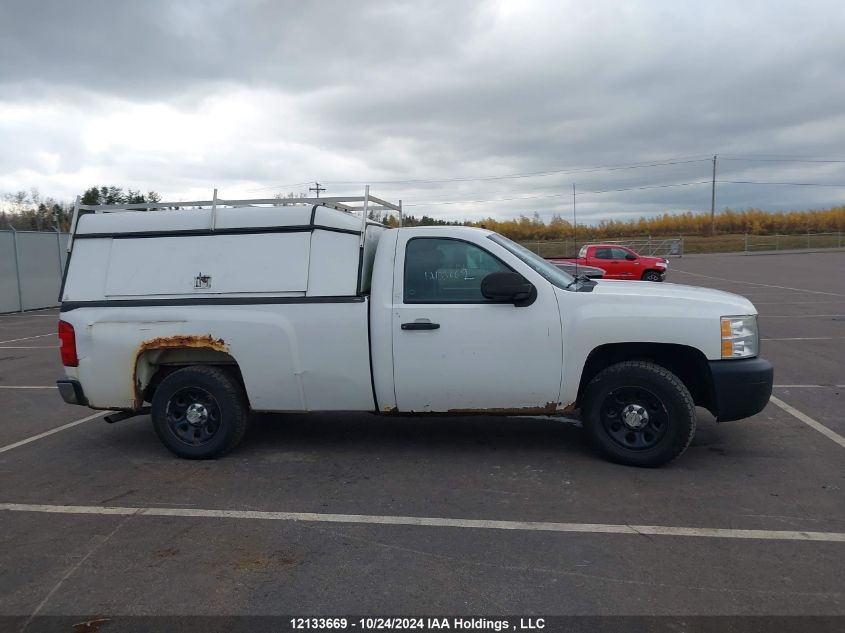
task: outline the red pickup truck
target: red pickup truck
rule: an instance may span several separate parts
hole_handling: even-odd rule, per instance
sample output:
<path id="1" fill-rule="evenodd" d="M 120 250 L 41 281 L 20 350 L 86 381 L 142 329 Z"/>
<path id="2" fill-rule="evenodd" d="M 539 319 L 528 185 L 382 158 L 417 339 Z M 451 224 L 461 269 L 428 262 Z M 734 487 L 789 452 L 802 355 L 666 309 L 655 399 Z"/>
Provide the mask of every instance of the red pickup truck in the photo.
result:
<path id="1" fill-rule="evenodd" d="M 663 281 L 669 260 L 661 257 L 652 257 L 639 255 L 629 248 L 614 244 L 596 244 L 582 246 L 577 259 L 549 259 L 551 263 L 566 262 L 600 268 L 606 271 L 604 278 L 609 279 L 639 280 L 650 281 Z"/>

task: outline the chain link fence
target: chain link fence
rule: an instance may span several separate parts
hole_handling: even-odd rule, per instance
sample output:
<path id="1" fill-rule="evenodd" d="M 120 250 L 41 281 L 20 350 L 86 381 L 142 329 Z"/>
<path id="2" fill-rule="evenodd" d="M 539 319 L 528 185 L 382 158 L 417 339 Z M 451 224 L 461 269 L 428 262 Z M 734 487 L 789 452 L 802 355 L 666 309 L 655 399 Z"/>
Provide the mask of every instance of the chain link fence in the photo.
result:
<path id="1" fill-rule="evenodd" d="M 780 234 L 768 235 L 758 235 L 746 234 L 744 241 L 744 252 L 747 254 L 785 250 L 800 250 L 813 249 L 842 248 L 843 244 L 841 231 L 839 232 L 795 234 L 785 235 Z"/>
<path id="2" fill-rule="evenodd" d="M 742 253 L 749 254 L 790 250 L 843 249 L 843 232 L 839 232 L 786 234 L 757 235 L 744 233 L 728 234 L 718 234 L 714 236 L 682 235 L 675 237 L 659 237 L 643 236 L 620 239 L 598 239 L 586 241 L 560 240 L 532 240 L 519 242 L 524 246 L 545 258 L 574 258 L 584 244 L 619 244 L 630 248 L 641 255 L 665 257 L 681 257 L 686 254 L 701 253 Z"/>
<path id="3" fill-rule="evenodd" d="M 561 240 L 557 241 L 523 241 L 519 243 L 545 258 L 573 258 L 577 256 L 580 248 L 586 244 L 618 244 L 629 248 L 642 255 L 663 257 L 676 256 L 684 256 L 684 240 L 682 236 L 669 238 L 644 236 L 610 240 L 605 239 L 588 241 Z"/>
<path id="4" fill-rule="evenodd" d="M 68 235 L 64 233 L 27 231 L 0 230 L 0 313 L 22 311 L 57 306 L 59 302 L 58 298 L 65 262 Z"/>

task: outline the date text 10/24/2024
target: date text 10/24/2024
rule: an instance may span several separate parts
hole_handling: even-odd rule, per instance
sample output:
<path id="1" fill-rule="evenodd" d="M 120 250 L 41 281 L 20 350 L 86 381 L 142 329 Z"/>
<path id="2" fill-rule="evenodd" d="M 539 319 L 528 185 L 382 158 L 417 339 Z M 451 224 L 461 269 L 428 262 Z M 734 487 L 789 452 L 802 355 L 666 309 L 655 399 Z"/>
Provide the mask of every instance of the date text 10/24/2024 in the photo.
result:
<path id="1" fill-rule="evenodd" d="M 545 628 L 545 618 L 519 618 L 515 621 L 477 617 L 362 617 L 358 618 L 332 617 L 311 618 L 307 617 L 297 617 L 290 620 L 292 630 L 341 630 L 352 629 L 364 631 L 392 630 L 441 631 L 502 631 L 517 630 L 522 631 L 541 630 Z"/>

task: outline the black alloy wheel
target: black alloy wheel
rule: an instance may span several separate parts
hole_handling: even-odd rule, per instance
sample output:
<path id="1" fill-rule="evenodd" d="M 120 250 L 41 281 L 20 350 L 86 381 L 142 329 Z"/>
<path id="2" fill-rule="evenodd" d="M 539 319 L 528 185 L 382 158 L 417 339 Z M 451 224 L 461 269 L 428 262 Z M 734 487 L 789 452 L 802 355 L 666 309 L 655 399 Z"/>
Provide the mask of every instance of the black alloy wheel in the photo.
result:
<path id="1" fill-rule="evenodd" d="M 648 467 L 661 466 L 680 456 L 686 449 L 691 441 L 696 429 L 695 405 L 688 389 L 678 377 L 666 368 L 649 361 L 625 361 L 606 367 L 591 379 L 581 397 L 581 409 L 584 426 L 594 446 L 612 461 L 628 465 Z"/>
<path id="2" fill-rule="evenodd" d="M 197 387 L 187 387 L 181 389 L 171 396 L 167 403 L 165 413 L 168 426 L 172 433 L 183 442 L 189 445 L 196 446 L 206 443 L 211 440 L 220 428 L 221 413 L 219 405 L 214 397 L 204 389 Z"/>
<path id="3" fill-rule="evenodd" d="M 248 424 L 249 407 L 244 390 L 232 371 L 227 368 L 200 365 L 181 368 L 167 375 L 156 388 L 152 401 L 151 414 L 155 431 L 165 446 L 178 456 L 190 459 L 207 459 L 219 457 L 232 450 L 243 438 Z"/>
<path id="4" fill-rule="evenodd" d="M 665 434 L 668 427 L 668 415 L 666 408 L 657 396 L 642 387 L 634 386 L 624 386 L 610 392 L 602 402 L 601 413 L 601 420 L 605 430 L 612 439 L 623 448 L 634 450 L 648 450 L 658 444 Z"/>

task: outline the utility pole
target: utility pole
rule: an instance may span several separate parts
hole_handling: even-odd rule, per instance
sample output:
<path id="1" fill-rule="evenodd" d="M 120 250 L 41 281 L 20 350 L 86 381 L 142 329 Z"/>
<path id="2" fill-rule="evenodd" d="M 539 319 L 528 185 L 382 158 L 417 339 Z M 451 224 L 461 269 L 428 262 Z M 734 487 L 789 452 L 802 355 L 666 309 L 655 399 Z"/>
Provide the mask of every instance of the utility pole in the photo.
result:
<path id="1" fill-rule="evenodd" d="M 576 200 L 576 190 L 575 185 L 576 184 L 572 183 L 573 201 L 573 238 L 575 253 L 575 277 L 578 278 L 578 256 L 579 252 L 577 244 L 577 223 Z"/>
<path id="2" fill-rule="evenodd" d="M 325 191 L 326 189 L 321 187 L 319 182 L 315 182 L 316 187 L 310 188 L 309 187 L 309 191 L 314 191 L 316 192 L 316 196 L 318 199 L 321 191 Z"/>
<path id="3" fill-rule="evenodd" d="M 715 234 L 715 193 L 716 175 L 716 171 L 717 155 L 713 155 L 713 169 L 711 193 L 711 236 Z"/>

